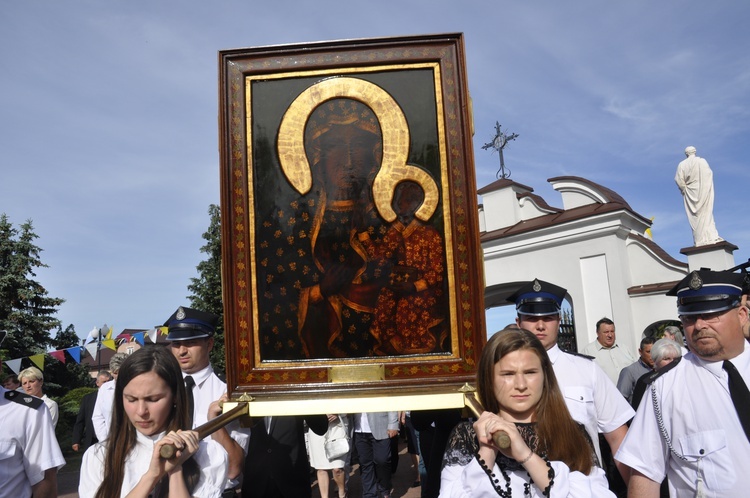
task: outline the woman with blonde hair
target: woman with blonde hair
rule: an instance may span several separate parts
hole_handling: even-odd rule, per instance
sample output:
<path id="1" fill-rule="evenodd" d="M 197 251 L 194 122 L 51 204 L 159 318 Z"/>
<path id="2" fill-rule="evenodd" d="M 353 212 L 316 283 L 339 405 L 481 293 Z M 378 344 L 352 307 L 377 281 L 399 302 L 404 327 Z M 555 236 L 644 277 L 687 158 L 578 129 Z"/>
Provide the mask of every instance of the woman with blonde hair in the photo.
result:
<path id="1" fill-rule="evenodd" d="M 593 446 L 583 427 L 571 418 L 558 385 L 548 356 L 541 342 L 530 331 L 508 329 L 495 334 L 483 349 L 477 371 L 477 395 L 485 410 L 475 422 L 461 422 L 453 431 L 444 455 L 440 497 L 461 498 L 493 496 L 568 497 L 615 497 L 609 490 L 604 471 L 597 466 Z M 510 446 L 506 449 L 497 448 L 491 438 L 500 430 L 509 436 Z"/>
<path id="2" fill-rule="evenodd" d="M 220 498 L 226 479 L 228 458 L 224 449 L 213 440 L 199 441 L 197 432 L 183 429 L 188 428 L 187 397 L 179 364 L 170 351 L 163 346 L 154 345 L 141 348 L 129 356 L 122 364 L 116 381 L 111 428 L 107 439 L 89 448 L 84 455 L 81 467 L 79 493 L 80 498 L 151 497 L 185 498 L 192 496 L 203 498 Z M 173 445 L 177 451 L 173 459 L 166 460 L 160 457 L 160 449 L 167 444 Z"/>
<path id="3" fill-rule="evenodd" d="M 42 388 L 44 382 L 43 373 L 37 368 L 32 366 L 21 371 L 18 378 L 21 382 L 21 386 L 26 393 L 42 399 L 49 410 L 52 420 L 53 428 L 56 427 L 59 417 L 59 411 L 58 404 L 43 393 Z"/>

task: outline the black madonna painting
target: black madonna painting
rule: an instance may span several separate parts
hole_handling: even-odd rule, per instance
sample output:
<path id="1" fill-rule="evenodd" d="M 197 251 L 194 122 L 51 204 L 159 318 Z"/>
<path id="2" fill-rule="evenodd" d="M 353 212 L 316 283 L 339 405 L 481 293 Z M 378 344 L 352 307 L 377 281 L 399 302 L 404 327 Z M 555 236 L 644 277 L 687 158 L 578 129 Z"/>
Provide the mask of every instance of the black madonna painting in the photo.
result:
<path id="1" fill-rule="evenodd" d="M 326 367 L 378 363 L 387 367 L 379 380 L 421 378 L 425 364 L 450 377 L 471 371 L 481 305 L 481 281 L 477 253 L 473 167 L 467 145 L 467 105 L 461 90 L 460 34 L 446 39 L 385 39 L 222 52 L 223 105 L 222 192 L 223 252 L 228 369 L 237 385 L 327 382 Z"/>

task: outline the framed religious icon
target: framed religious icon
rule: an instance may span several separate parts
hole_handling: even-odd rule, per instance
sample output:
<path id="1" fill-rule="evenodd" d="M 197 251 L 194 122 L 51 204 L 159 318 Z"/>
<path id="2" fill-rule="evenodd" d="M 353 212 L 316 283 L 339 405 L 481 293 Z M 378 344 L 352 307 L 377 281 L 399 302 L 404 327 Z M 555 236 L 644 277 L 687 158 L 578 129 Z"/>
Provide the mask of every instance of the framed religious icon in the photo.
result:
<path id="1" fill-rule="evenodd" d="M 483 272 L 479 242 L 470 114 L 462 34 L 328 42 L 220 51 L 220 130 L 223 275 L 228 385 L 233 395 L 342 398 L 451 392 L 474 378 L 476 363 L 484 339 Z"/>

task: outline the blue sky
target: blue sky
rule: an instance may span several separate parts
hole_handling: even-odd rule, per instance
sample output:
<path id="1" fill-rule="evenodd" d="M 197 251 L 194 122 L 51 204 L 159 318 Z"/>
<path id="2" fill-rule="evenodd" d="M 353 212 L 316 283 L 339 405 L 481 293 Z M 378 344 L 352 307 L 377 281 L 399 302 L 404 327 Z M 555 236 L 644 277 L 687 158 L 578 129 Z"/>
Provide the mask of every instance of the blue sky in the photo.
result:
<path id="1" fill-rule="evenodd" d="M 498 157 L 480 148 L 493 137 L 495 121 L 521 136 L 504 152 L 513 180 L 532 187 L 552 205 L 561 208 L 561 199 L 545 180 L 560 175 L 582 176 L 617 191 L 644 217 L 654 217 L 654 240 L 673 256 L 685 261 L 678 249 L 692 245 L 691 233 L 673 177 L 686 145 L 694 145 L 713 167 L 716 192 L 715 217 L 720 236 L 740 247 L 734 256 L 738 263 L 749 259 L 750 231 L 741 215 L 750 174 L 745 147 L 750 131 L 750 38 L 746 25 L 750 3 L 734 1 L 533 1 L 300 1 L 174 0 L 0 2 L 0 208 L 16 226 L 31 218 L 48 268 L 36 276 L 53 296 L 67 299 L 57 314 L 65 326 L 73 324 L 80 336 L 106 322 L 117 329 L 151 327 L 164 321 L 179 305 L 187 304 L 187 287 L 200 259 L 209 203 L 219 203 L 217 52 L 222 49 L 340 39 L 456 32 L 465 34 L 469 86 L 474 106 L 477 187 L 491 184 L 499 167 Z"/>

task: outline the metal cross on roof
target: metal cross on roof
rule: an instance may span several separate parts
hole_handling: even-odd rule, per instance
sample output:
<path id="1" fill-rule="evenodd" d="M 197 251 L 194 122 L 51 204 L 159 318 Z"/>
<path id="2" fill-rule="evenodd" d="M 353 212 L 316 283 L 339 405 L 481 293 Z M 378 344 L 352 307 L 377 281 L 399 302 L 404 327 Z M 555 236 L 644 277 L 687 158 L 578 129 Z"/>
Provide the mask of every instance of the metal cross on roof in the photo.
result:
<path id="1" fill-rule="evenodd" d="M 510 177 L 511 173 L 510 169 L 505 169 L 503 150 L 508 144 L 508 142 L 515 140 L 519 135 L 515 133 L 508 134 L 502 131 L 501 126 L 498 121 L 496 123 L 495 129 L 496 133 L 492 141 L 482 146 L 483 150 L 491 149 L 495 150 L 499 153 L 500 161 L 500 169 L 495 176 L 499 179 L 505 179 Z"/>

